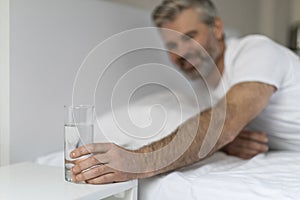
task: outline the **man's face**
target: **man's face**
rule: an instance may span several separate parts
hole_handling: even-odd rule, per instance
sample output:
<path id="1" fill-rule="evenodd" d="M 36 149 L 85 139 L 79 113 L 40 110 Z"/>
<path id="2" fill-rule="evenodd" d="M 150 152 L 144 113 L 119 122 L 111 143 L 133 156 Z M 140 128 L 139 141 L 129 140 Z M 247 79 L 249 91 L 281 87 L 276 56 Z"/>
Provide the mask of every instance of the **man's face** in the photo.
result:
<path id="1" fill-rule="evenodd" d="M 169 51 L 170 59 L 176 64 L 192 79 L 199 77 L 199 70 L 201 75 L 205 77 L 208 76 L 214 67 L 221 54 L 220 45 L 217 36 L 214 31 L 214 27 L 211 27 L 205 24 L 199 19 L 199 15 L 196 10 L 192 9 L 187 9 L 177 16 L 174 21 L 166 23 L 161 27 L 167 30 L 162 30 L 162 34 L 166 47 Z M 170 31 L 166 29 L 174 30 L 175 31 Z M 179 32 L 183 34 L 179 34 Z"/>

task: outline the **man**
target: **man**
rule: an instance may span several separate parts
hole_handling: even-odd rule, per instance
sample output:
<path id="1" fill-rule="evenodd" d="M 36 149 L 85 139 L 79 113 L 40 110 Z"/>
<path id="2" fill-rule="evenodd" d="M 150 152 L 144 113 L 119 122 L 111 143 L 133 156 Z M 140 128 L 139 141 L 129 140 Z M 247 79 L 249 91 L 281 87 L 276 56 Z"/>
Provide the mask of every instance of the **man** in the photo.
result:
<path id="1" fill-rule="evenodd" d="M 73 158 L 92 153 L 90 157 L 76 164 L 72 169 L 74 180 L 95 184 L 125 181 L 132 179 L 148 177 L 167 172 L 195 163 L 221 149 L 228 153 L 242 157 L 249 158 L 257 154 L 268 150 L 267 139 L 263 132 L 268 134 L 270 148 L 281 150 L 300 150 L 300 109 L 298 105 L 300 98 L 300 63 L 299 58 L 287 49 L 262 36 L 248 36 L 244 38 L 226 42 L 223 33 L 223 23 L 216 13 L 216 9 L 210 0 L 166 0 L 153 12 L 153 20 L 158 27 L 163 28 L 161 33 L 166 46 L 170 51 L 170 58 L 175 63 L 192 78 L 197 78 L 201 75 L 206 58 L 196 46 L 195 42 L 203 47 L 216 64 L 216 68 L 222 79 L 212 79 L 212 86 L 216 89 L 221 81 L 225 85 L 226 93 L 215 105 L 183 123 L 177 130 L 161 140 L 134 151 L 127 150 L 113 144 L 93 144 L 78 148 L 70 154 Z M 215 69 L 208 69 L 204 78 L 208 80 L 215 73 Z M 172 30 L 178 34 L 173 34 L 166 30 Z M 243 131 L 245 127 L 253 131 Z"/>

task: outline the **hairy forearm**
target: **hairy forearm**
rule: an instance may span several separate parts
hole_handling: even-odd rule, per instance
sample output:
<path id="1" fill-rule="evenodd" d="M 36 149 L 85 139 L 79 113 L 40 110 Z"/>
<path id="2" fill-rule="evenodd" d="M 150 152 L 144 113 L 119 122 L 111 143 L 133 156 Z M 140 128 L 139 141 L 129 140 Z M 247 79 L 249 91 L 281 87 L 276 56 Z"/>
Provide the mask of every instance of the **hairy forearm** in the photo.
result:
<path id="1" fill-rule="evenodd" d="M 141 157 L 147 169 L 147 172 L 144 177 L 150 176 L 174 170 L 194 163 L 211 155 L 233 140 L 246 125 L 265 108 L 270 97 L 275 90 L 274 87 L 265 84 L 253 82 L 254 83 L 244 83 L 234 86 L 222 100 L 213 108 L 205 111 L 188 120 L 184 123 L 174 132 L 167 137 L 157 142 L 155 142 L 136 151 L 146 156 Z"/>
<path id="2" fill-rule="evenodd" d="M 223 126 L 226 120 L 230 120 L 231 116 L 226 115 L 226 108 L 222 105 L 205 111 L 191 118 L 176 129 L 173 133 L 159 141 L 155 142 L 136 151 L 142 153 L 157 152 L 157 153 L 146 156 L 144 161 L 148 167 L 148 172 L 146 176 L 151 176 L 170 171 L 192 164 L 211 155 L 213 153 L 231 141 L 242 127 L 230 132 L 228 131 L 229 129 Z M 162 164 L 168 157 L 170 163 L 166 162 Z"/>

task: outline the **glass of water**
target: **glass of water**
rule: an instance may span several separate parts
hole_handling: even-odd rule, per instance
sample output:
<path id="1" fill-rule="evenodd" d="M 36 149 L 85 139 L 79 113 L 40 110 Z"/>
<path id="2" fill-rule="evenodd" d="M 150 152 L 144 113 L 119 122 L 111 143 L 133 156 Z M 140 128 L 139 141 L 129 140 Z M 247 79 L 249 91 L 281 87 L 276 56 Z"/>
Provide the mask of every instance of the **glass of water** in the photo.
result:
<path id="1" fill-rule="evenodd" d="M 65 180 L 71 182 L 72 182 L 72 174 L 70 170 L 74 165 L 74 164 L 80 160 L 88 157 L 88 155 L 75 159 L 70 158 L 70 152 L 79 147 L 88 144 L 92 143 L 94 138 L 93 133 L 94 111 L 94 106 L 90 105 L 82 105 L 78 106 L 65 106 L 65 110 L 66 116 L 65 115 L 64 134 L 64 146 Z"/>

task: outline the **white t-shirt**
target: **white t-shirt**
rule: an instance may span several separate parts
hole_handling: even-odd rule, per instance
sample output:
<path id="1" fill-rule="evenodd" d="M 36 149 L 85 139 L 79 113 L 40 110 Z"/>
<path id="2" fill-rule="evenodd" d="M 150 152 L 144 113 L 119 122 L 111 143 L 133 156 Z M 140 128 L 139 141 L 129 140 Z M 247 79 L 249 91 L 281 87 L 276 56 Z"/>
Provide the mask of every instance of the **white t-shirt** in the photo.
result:
<path id="1" fill-rule="evenodd" d="M 295 150 L 300 151 L 300 59 L 295 54 L 285 47 L 276 43 L 264 36 L 256 35 L 252 35 L 239 39 L 231 39 L 226 42 L 225 61 L 225 67 L 222 79 L 226 89 L 228 89 L 234 85 L 243 82 L 260 82 L 275 86 L 277 90 L 272 96 L 267 107 L 249 124 L 248 129 L 266 132 L 269 139 L 269 144 L 271 149 L 286 150 Z"/>

